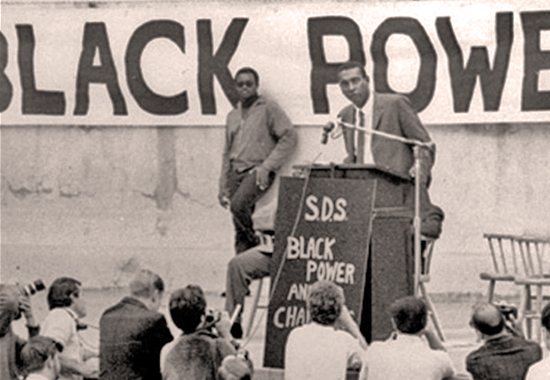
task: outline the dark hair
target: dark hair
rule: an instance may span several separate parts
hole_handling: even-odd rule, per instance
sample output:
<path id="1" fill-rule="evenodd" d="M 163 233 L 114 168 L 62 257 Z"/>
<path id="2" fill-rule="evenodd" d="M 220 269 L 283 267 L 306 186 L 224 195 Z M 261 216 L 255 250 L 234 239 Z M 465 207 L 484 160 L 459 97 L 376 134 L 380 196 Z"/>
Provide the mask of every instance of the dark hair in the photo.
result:
<path id="1" fill-rule="evenodd" d="M 549 331 L 550 331 L 550 303 L 549 303 L 547 304 L 546 304 L 541 313 L 541 325 Z"/>
<path id="2" fill-rule="evenodd" d="M 338 67 L 337 71 L 337 75 L 338 75 L 343 71 L 352 69 L 356 68 L 360 69 L 361 74 L 364 78 L 369 79 L 369 78 L 364 67 L 364 65 L 356 61 L 349 61 L 345 63 L 344 63 Z"/>
<path id="3" fill-rule="evenodd" d="M 147 298 L 152 297 L 156 289 L 161 294 L 164 290 L 164 283 L 161 277 L 157 274 L 147 269 L 143 269 L 138 272 L 131 281 L 129 285 L 130 290 L 131 294 L 137 297 L 142 297 Z"/>
<path id="4" fill-rule="evenodd" d="M 193 285 L 189 285 L 184 288 L 174 291 L 171 295 L 169 303 L 170 314 L 174 324 L 186 334 L 194 332 L 201 321 L 201 317 L 205 314 L 206 306 L 206 302 L 203 291 L 199 286 Z"/>
<path id="5" fill-rule="evenodd" d="M 500 333 L 504 329 L 505 325 L 504 317 L 499 308 L 492 304 L 482 304 L 474 306 L 474 311 L 471 318 L 470 325 L 483 334 L 490 336 Z"/>
<path id="6" fill-rule="evenodd" d="M 46 361 L 57 353 L 62 351 L 62 346 L 49 337 L 41 336 L 36 336 L 29 339 L 29 340 L 23 347 L 19 356 L 25 373 L 35 372 L 43 369 Z"/>
<path id="7" fill-rule="evenodd" d="M 322 325 L 333 325 L 340 314 L 344 303 L 344 297 L 340 288 L 332 282 L 328 281 L 318 281 L 312 285 L 309 292 L 308 301 L 310 309 L 310 313 L 312 320 Z"/>
<path id="8" fill-rule="evenodd" d="M 242 67 L 244 68 L 240 68 L 235 75 L 235 81 L 240 74 L 251 74 L 255 78 L 256 84 L 257 85 L 259 85 L 259 76 L 257 72 L 253 68 L 249 67 Z"/>
<path id="9" fill-rule="evenodd" d="M 392 318 L 395 323 L 397 329 L 401 332 L 408 334 L 414 334 L 425 328 L 427 321 L 427 307 L 423 300 L 412 296 L 408 296 L 397 300 L 390 306 L 389 311 Z"/>
<path id="10" fill-rule="evenodd" d="M 47 299 L 50 311 L 55 308 L 66 307 L 71 306 L 72 302 L 71 295 L 77 298 L 79 297 L 79 287 L 82 283 L 72 278 L 66 277 L 62 277 L 55 280 L 50 286 L 48 293 Z"/>

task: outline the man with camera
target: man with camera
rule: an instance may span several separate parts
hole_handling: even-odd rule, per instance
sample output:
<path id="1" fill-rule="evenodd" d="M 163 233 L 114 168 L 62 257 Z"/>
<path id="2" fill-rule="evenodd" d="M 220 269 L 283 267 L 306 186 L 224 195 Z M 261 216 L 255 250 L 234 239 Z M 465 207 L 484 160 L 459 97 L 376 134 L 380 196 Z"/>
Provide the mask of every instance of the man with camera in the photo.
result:
<path id="1" fill-rule="evenodd" d="M 204 294 L 201 288 L 195 285 L 189 285 L 184 288 L 174 291 L 170 298 L 169 306 L 171 318 L 176 326 L 181 329 L 183 334 L 173 342 L 164 347 L 161 354 L 162 380 L 207 379 L 218 379 L 217 373 L 225 357 L 236 354 L 236 346 L 231 338 L 229 316 L 227 312 L 207 312 Z"/>
<path id="2" fill-rule="evenodd" d="M 36 322 L 33 314 L 29 294 L 23 289 L 13 285 L 0 284 L 0 379 L 5 380 L 13 380 L 18 379 L 21 372 L 21 363 L 20 356 L 21 350 L 25 344 L 25 340 L 16 335 L 13 331 L 11 325 L 12 321 L 19 319 L 24 314 L 29 337 L 35 336 L 39 334 L 39 326 Z"/>
<path id="3" fill-rule="evenodd" d="M 489 303 L 482 303 L 474 306 L 470 324 L 484 343 L 480 348 L 470 353 L 466 359 L 466 369 L 471 373 L 474 380 L 523 380 L 529 368 L 532 364 L 541 360 L 543 352 L 537 343 L 525 340 L 515 329 L 515 322 L 512 314 L 508 310 Z"/>
<path id="4" fill-rule="evenodd" d="M 68 277 L 59 277 L 51 284 L 48 291 L 47 300 L 50 311 L 43 323 L 42 335 L 51 338 L 62 346 L 63 350 L 59 357 L 61 367 L 60 380 L 80 380 L 84 378 L 97 378 L 99 366 L 97 349 L 85 348 L 78 332 L 81 325 L 78 319 L 87 316 L 86 302 L 82 295 L 81 284 L 78 280 Z"/>
<path id="5" fill-rule="evenodd" d="M 173 339 L 168 327 L 164 315 L 158 312 L 164 292 L 164 283 L 160 276 L 148 270 L 140 270 L 130 282 L 130 296 L 124 298 L 117 304 L 107 309 L 103 314 L 100 320 L 100 380 L 118 380 L 122 379 L 147 380 L 160 380 L 160 354 L 162 347 Z"/>

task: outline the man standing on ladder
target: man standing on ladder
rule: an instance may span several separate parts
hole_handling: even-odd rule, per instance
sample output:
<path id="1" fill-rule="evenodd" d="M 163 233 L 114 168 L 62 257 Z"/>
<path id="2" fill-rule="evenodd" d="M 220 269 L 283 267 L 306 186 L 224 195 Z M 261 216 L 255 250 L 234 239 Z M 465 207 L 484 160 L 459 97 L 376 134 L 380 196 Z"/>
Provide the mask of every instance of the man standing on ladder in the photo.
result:
<path id="1" fill-rule="evenodd" d="M 236 89 L 240 99 L 236 107 L 227 115 L 226 136 L 219 186 L 218 200 L 223 207 L 229 207 L 232 214 L 235 227 L 235 249 L 238 254 L 259 244 L 259 237 L 255 235 L 251 216 L 256 202 L 265 194 L 275 179 L 275 174 L 294 151 L 297 141 L 297 135 L 291 122 L 285 113 L 276 103 L 258 95 L 259 76 L 254 69 L 247 67 L 238 70 L 235 79 Z"/>

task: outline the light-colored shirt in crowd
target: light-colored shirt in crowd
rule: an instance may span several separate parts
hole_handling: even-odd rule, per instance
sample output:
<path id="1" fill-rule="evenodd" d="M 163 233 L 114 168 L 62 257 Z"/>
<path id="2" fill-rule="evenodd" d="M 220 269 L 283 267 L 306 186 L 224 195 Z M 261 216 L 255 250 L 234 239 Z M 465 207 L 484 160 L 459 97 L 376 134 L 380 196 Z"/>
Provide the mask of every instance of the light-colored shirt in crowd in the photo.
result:
<path id="1" fill-rule="evenodd" d="M 361 347 L 358 340 L 345 331 L 337 330 L 332 326 L 325 326 L 313 322 L 296 328 L 289 333 L 285 351 L 285 380 L 317 380 L 322 379 L 345 380 L 347 367 L 350 362 L 362 362 L 364 351 Z"/>
<path id="2" fill-rule="evenodd" d="M 439 380 L 449 378 L 454 375 L 455 371 L 451 360 L 448 354 L 444 351 L 431 349 L 426 341 L 422 337 L 415 335 L 403 334 L 399 334 L 395 337 L 382 342 L 373 342 L 369 347 L 366 354 L 365 363 L 365 370 L 367 377 L 364 372 L 360 379 L 377 380 Z"/>
<path id="3" fill-rule="evenodd" d="M 49 380 L 48 378 L 44 376 L 39 374 L 32 373 L 25 377 L 25 380 Z"/>
<path id="4" fill-rule="evenodd" d="M 80 338 L 77 332 L 77 315 L 70 308 L 54 308 L 48 314 L 42 325 L 41 331 L 41 335 L 49 337 L 59 343 L 63 346 L 63 350 L 59 356 L 82 362 L 84 351 Z M 59 378 L 61 380 L 81 380 L 83 376 L 65 373 L 62 368 L 62 373 Z"/>
<path id="5" fill-rule="evenodd" d="M 541 361 L 532 365 L 528 370 L 525 380 L 546 380 L 550 379 L 550 356 Z"/>
<path id="6" fill-rule="evenodd" d="M 177 343 L 181 340 L 181 336 L 162 346 L 164 347 L 161 349 L 160 358 L 160 368 L 162 373 L 164 370 L 164 366 L 166 358 L 168 354 Z"/>

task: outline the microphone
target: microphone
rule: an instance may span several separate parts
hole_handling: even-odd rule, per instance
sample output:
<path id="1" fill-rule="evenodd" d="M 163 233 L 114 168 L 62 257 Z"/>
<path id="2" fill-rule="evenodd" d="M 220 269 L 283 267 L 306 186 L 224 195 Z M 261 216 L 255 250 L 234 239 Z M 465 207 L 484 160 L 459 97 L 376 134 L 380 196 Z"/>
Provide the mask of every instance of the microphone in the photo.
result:
<path id="1" fill-rule="evenodd" d="M 335 128 L 335 124 L 333 122 L 329 122 L 323 126 L 323 132 L 321 142 L 321 144 L 325 145 L 328 141 L 328 137 L 330 132 Z"/>

